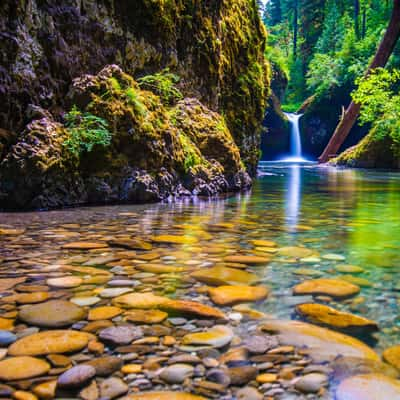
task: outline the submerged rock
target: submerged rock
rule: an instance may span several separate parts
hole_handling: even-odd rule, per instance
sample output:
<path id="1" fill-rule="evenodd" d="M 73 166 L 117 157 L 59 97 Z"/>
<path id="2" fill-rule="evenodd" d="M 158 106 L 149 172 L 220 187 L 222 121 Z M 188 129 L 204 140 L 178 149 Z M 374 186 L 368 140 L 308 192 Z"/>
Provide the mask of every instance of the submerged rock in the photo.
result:
<path id="1" fill-rule="evenodd" d="M 266 287 L 244 286 L 221 286 L 216 288 L 211 288 L 208 292 L 211 299 L 215 304 L 224 306 L 225 305 L 232 305 L 249 302 L 253 302 L 265 299 L 268 295 L 269 291 Z"/>
<path id="2" fill-rule="evenodd" d="M 330 296 L 334 298 L 345 298 L 353 296 L 359 293 L 360 289 L 357 285 L 347 282 L 343 280 L 335 279 L 322 279 L 308 280 L 299 284 L 295 286 L 293 290 L 293 294 L 298 295 L 325 295 Z"/>
<path id="3" fill-rule="evenodd" d="M 21 357 L 15 357 L 9 358 L 0 362 L 0 379 L 6 381 L 11 381 L 31 378 L 46 374 L 50 369 L 50 365 L 46 362 L 40 359 L 32 357 L 23 356 Z"/>

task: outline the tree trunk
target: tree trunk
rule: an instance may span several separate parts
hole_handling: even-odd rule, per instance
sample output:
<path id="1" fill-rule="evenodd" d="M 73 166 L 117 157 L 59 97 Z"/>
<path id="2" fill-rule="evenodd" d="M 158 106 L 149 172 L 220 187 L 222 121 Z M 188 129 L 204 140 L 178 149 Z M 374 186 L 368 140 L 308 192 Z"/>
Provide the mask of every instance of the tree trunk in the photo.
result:
<path id="1" fill-rule="evenodd" d="M 373 59 L 365 74 L 365 77 L 369 75 L 371 71 L 377 68 L 385 66 L 392 53 L 400 35 L 400 0 L 393 0 L 393 9 L 389 25 Z M 344 115 L 337 127 L 326 148 L 319 158 L 319 163 L 326 163 L 330 158 L 334 157 L 347 137 L 358 117 L 360 110 L 360 105 L 353 102 L 351 102 Z"/>
<path id="2" fill-rule="evenodd" d="M 360 38 L 359 18 L 360 10 L 360 4 L 359 0 L 354 0 L 354 26 L 355 34 L 357 38 Z"/>

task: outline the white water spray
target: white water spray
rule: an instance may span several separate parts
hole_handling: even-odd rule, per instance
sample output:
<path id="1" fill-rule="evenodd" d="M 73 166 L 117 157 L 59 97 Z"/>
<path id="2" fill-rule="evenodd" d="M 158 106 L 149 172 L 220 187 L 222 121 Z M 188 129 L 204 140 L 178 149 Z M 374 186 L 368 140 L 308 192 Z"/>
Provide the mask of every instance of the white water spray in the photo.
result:
<path id="1" fill-rule="evenodd" d="M 291 162 L 306 162 L 307 160 L 302 157 L 302 152 L 301 139 L 300 134 L 299 121 L 303 114 L 288 113 L 284 113 L 288 119 L 290 124 L 290 156 L 280 161 Z"/>

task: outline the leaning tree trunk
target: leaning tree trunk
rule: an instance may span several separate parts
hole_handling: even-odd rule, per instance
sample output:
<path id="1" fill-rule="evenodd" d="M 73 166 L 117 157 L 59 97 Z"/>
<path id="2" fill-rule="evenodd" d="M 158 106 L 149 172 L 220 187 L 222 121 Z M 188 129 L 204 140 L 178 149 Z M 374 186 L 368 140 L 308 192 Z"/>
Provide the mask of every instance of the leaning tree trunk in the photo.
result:
<path id="1" fill-rule="evenodd" d="M 400 0 L 393 0 L 393 8 L 390 22 L 388 27 L 376 53 L 364 76 L 368 76 L 372 70 L 380 67 L 384 67 L 393 51 L 398 39 L 400 35 Z M 351 102 L 338 125 L 334 133 L 324 151 L 319 158 L 319 163 L 325 163 L 336 154 L 347 137 L 357 119 L 360 111 L 360 104 Z"/>

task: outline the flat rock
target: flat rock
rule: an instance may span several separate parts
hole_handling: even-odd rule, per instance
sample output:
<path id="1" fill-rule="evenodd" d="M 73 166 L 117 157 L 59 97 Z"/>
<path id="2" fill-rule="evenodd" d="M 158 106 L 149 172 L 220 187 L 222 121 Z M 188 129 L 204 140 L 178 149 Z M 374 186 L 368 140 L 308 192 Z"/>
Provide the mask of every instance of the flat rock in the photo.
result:
<path id="1" fill-rule="evenodd" d="M 383 359 L 389 364 L 400 370 L 400 345 L 396 345 L 388 348 L 384 350 L 383 355 Z"/>
<path id="2" fill-rule="evenodd" d="M 125 345 L 129 344 L 133 341 L 139 339 L 143 337 L 143 332 L 141 328 L 133 326 L 118 326 L 114 327 L 110 327 L 100 331 L 99 336 L 101 340 L 106 342 L 110 342 L 115 345 Z"/>
<path id="3" fill-rule="evenodd" d="M 392 400 L 400 400 L 400 382 L 396 380 L 381 374 L 367 374 L 363 375 L 359 375 L 346 379 L 340 383 L 336 391 L 336 399 L 339 400 Z"/>
<path id="4" fill-rule="evenodd" d="M 0 347 L 8 346 L 9 345 L 17 340 L 17 336 L 11 332 L 10 332 L 7 330 L 0 330 Z"/>
<path id="5" fill-rule="evenodd" d="M 3 292 L 13 288 L 15 286 L 26 281 L 27 278 L 25 277 L 22 277 L 18 278 L 4 278 L 0 279 L 0 292 Z"/>
<path id="6" fill-rule="evenodd" d="M 138 264 L 134 267 L 139 270 L 150 273 L 159 274 L 178 273 L 183 272 L 187 269 L 183 267 L 172 266 L 174 265 L 156 264 Z"/>
<path id="7" fill-rule="evenodd" d="M 342 273 L 360 273 L 364 271 L 364 269 L 358 266 L 346 264 L 340 264 L 336 266 L 335 265 L 335 270 Z"/>
<path id="8" fill-rule="evenodd" d="M 51 278 L 46 281 L 47 285 L 58 288 L 72 288 L 77 287 L 81 285 L 83 281 L 82 278 L 74 276 L 64 276 L 66 277 Z"/>
<path id="9" fill-rule="evenodd" d="M 133 310 L 125 313 L 124 316 L 125 320 L 130 322 L 148 324 L 157 324 L 162 322 L 168 317 L 168 313 L 158 310 Z"/>
<path id="10" fill-rule="evenodd" d="M 218 267 L 206 268 L 198 270 L 192 273 L 191 276 L 200 282 L 210 285 L 214 286 L 235 285 L 250 285 L 258 281 L 260 279 L 255 274 L 248 272 L 236 268 L 232 268 L 219 266 Z"/>
<path id="11" fill-rule="evenodd" d="M 96 372 L 95 367 L 88 365 L 77 365 L 68 370 L 59 376 L 57 383 L 58 387 L 68 389 L 78 388 L 84 386 L 89 380 L 95 376 Z"/>
<path id="12" fill-rule="evenodd" d="M 251 353 L 256 354 L 261 354 L 265 353 L 272 348 L 277 347 L 279 345 L 278 341 L 275 337 L 266 335 L 256 335 L 252 334 L 254 335 L 249 335 L 243 339 L 242 346 Z"/>
<path id="13" fill-rule="evenodd" d="M 114 377 L 111 377 L 107 379 L 100 383 L 100 394 L 101 398 L 106 399 L 112 399 L 120 396 L 128 392 L 129 387 L 128 386 L 122 379 Z"/>
<path id="14" fill-rule="evenodd" d="M 91 360 L 85 363 L 85 365 L 89 365 L 95 368 L 96 372 L 96 376 L 106 377 L 121 369 L 123 365 L 123 361 L 121 358 L 114 356 L 106 356 Z"/>
<path id="15" fill-rule="evenodd" d="M 298 321 L 291 321 L 271 320 L 259 326 L 262 331 L 273 333 L 277 335 L 280 344 L 294 346 L 306 350 L 313 360 L 317 362 L 324 361 L 331 361 L 339 356 L 350 357 L 354 357 L 379 361 L 379 356 L 369 347 L 362 342 L 352 337 L 324 328 Z"/>
<path id="16" fill-rule="evenodd" d="M 19 319 L 31 325 L 55 328 L 68 326 L 86 317 L 86 311 L 82 308 L 71 302 L 63 300 L 50 300 L 50 301 L 33 305 L 22 307 L 19 313 Z"/>
<path id="17" fill-rule="evenodd" d="M 237 391 L 236 396 L 237 400 L 263 400 L 264 396 L 256 389 L 251 387 L 244 387 L 246 388 L 242 388 Z"/>
<path id="18" fill-rule="evenodd" d="M 190 236 L 165 235 L 158 235 L 160 236 L 155 236 L 151 237 L 152 241 L 157 243 L 174 244 L 183 244 L 190 245 L 198 243 L 198 239 L 194 237 Z"/>
<path id="19" fill-rule="evenodd" d="M 253 302 L 258 301 L 265 299 L 268 295 L 269 291 L 266 287 L 256 286 L 221 286 L 209 289 L 208 293 L 211 299 L 215 304 L 223 306 L 228 305 L 233 305 L 241 303 Z"/>
<path id="20" fill-rule="evenodd" d="M 8 354 L 14 356 L 32 356 L 75 352 L 84 348 L 92 337 L 90 334 L 71 330 L 55 330 L 51 331 L 39 332 L 22 338 L 13 343 L 8 350 Z"/>
<path id="21" fill-rule="evenodd" d="M 271 258 L 269 257 L 254 256 L 238 255 L 233 255 L 229 256 L 226 256 L 224 259 L 225 262 L 232 263 L 236 263 L 250 265 L 264 265 L 268 264 L 271 260 Z"/>
<path id="22" fill-rule="evenodd" d="M 63 245 L 62 248 L 67 249 L 75 249 L 79 250 L 80 249 L 87 250 L 104 248 L 108 247 L 106 243 L 98 242 L 87 242 L 81 241 L 83 242 L 73 242 Z"/>
<path id="23" fill-rule="evenodd" d="M 204 397 L 184 392 L 164 391 L 162 392 L 144 392 L 136 394 L 129 395 L 121 398 L 121 400 L 208 400 Z"/>
<path id="24" fill-rule="evenodd" d="M 198 332 L 185 335 L 182 340 L 182 345 L 190 345 L 209 346 L 218 348 L 223 347 L 229 343 L 230 343 L 234 335 L 232 330 L 226 326 L 218 325 L 204 332 Z"/>
<path id="25" fill-rule="evenodd" d="M 5 301 L 10 301 L 8 300 L 14 301 L 19 304 L 32 304 L 44 302 L 50 298 L 50 294 L 47 292 L 41 291 L 37 291 L 39 292 L 27 293 L 21 293 L 11 296 L 4 298 Z"/>
<path id="26" fill-rule="evenodd" d="M 345 298 L 353 296 L 360 292 L 360 287 L 351 283 L 342 280 L 336 279 L 325 279 L 321 278 L 321 279 L 308 280 L 299 284 L 294 287 L 293 292 L 294 295 L 325 295 L 330 296 L 334 298 Z"/>
<path id="27" fill-rule="evenodd" d="M 302 258 L 306 258 L 312 256 L 314 252 L 311 250 L 306 248 L 289 246 L 290 247 L 283 247 L 278 249 L 278 254 L 287 257 L 292 257 L 298 259 Z"/>
<path id="28" fill-rule="evenodd" d="M 22 356 L 20 357 L 13 357 L 0 361 L 0 380 L 8 381 L 17 380 L 28 379 L 43 375 L 47 373 L 50 369 L 50 365 L 46 361 L 32 357 Z"/>
<path id="29" fill-rule="evenodd" d="M 95 296 L 88 296 L 86 297 L 75 297 L 70 299 L 70 302 L 82 307 L 87 306 L 91 306 L 96 304 L 102 300 L 99 297 Z"/>
<path id="30" fill-rule="evenodd" d="M 368 333 L 373 332 L 378 330 L 378 325 L 373 321 L 366 318 L 345 312 L 340 311 L 328 306 L 314 303 L 307 303 L 296 306 L 296 311 L 309 322 L 314 324 L 326 326 L 335 330 L 340 330 L 358 333 L 356 332 Z"/>
<path id="31" fill-rule="evenodd" d="M 102 320 L 106 320 L 111 319 L 121 314 L 122 310 L 118 307 L 112 306 L 104 306 L 102 307 L 98 307 L 90 310 L 88 314 L 88 320 L 91 321 Z"/>
<path id="32" fill-rule="evenodd" d="M 251 242 L 253 246 L 260 247 L 266 247 L 268 248 L 273 247 L 277 247 L 277 243 L 269 240 L 252 240 Z"/>
<path id="33" fill-rule="evenodd" d="M 316 393 L 320 391 L 328 382 L 328 378 L 326 375 L 319 373 L 311 373 L 301 377 L 300 379 L 296 381 L 295 386 L 296 389 L 304 393 Z"/>
<path id="34" fill-rule="evenodd" d="M 159 377 L 166 382 L 172 384 L 176 384 L 184 382 L 185 379 L 189 378 L 193 375 L 194 371 L 194 367 L 188 364 L 179 363 L 163 368 L 160 373 Z"/>
<path id="35" fill-rule="evenodd" d="M 255 380 L 258 374 L 258 370 L 256 367 L 250 366 L 242 366 L 238 367 L 229 368 L 228 371 L 231 380 L 231 384 L 235 386 L 241 386 L 246 384 L 253 380 Z"/>

